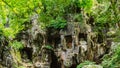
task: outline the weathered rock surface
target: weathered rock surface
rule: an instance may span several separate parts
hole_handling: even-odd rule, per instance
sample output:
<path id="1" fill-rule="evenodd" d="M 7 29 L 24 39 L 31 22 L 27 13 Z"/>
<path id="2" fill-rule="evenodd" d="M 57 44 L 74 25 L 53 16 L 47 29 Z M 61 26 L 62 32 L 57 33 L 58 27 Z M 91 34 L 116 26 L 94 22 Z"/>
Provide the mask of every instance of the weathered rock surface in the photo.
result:
<path id="1" fill-rule="evenodd" d="M 112 46 L 111 45 L 111 41 L 107 40 L 107 33 L 106 31 L 104 36 L 99 35 L 98 33 L 93 31 L 93 27 L 89 24 L 80 25 L 79 22 L 68 22 L 67 24 L 67 28 L 65 29 L 60 29 L 48 28 L 46 32 L 39 28 L 39 25 L 36 17 L 32 19 L 32 23 L 28 23 L 25 25 L 25 29 L 21 31 L 17 35 L 15 39 L 16 40 L 22 42 L 23 46 L 24 45 L 22 49 L 18 50 L 19 60 L 16 59 L 18 58 L 17 53 L 13 48 L 11 52 L 11 47 L 8 47 L 8 42 L 5 41 L 4 38 L 0 40 L 0 66 L 4 66 L 6 67 L 13 68 L 14 63 L 19 66 L 24 66 L 27 68 L 76 68 L 77 65 L 82 62 L 86 60 L 90 60 L 99 63 L 102 61 L 100 59 L 102 58 L 104 54 L 108 53 L 108 52 Z M 84 68 L 103 68 L 103 67 L 96 65 L 89 65 L 87 66 L 82 67 Z M 13 52 L 13 54 L 10 53 Z M 105 31 L 100 31 L 103 32 Z M 17 57 L 15 57 L 16 55 Z"/>

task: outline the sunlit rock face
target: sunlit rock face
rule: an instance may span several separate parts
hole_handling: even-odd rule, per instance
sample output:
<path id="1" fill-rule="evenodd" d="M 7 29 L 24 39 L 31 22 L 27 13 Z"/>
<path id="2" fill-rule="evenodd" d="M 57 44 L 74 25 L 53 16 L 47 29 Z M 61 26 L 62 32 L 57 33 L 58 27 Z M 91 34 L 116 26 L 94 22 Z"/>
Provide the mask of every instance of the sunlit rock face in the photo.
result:
<path id="1" fill-rule="evenodd" d="M 73 62 L 73 55 L 74 55 L 71 49 L 67 49 L 66 51 L 62 52 L 61 58 L 62 58 L 64 66 L 68 67 L 72 66 Z"/>
<path id="2" fill-rule="evenodd" d="M 78 22 L 72 22 L 72 26 L 70 21 L 69 23 L 68 21 L 67 26 L 67 28 L 65 29 L 61 29 L 60 32 L 60 43 L 58 44 L 58 48 L 56 48 L 56 52 L 55 52 L 58 57 L 60 57 L 59 59 L 61 63 L 61 65 L 63 68 L 67 67 L 69 68 L 76 64 L 78 64 L 85 61 L 85 60 L 89 60 L 94 61 L 98 63 L 100 63 L 101 60 L 100 59 L 105 55 L 103 54 L 107 54 L 110 48 L 111 44 L 109 44 L 109 42 L 105 39 L 101 38 L 101 36 L 96 32 L 94 32 L 92 28 L 94 28 L 89 24 L 80 25 Z M 53 44 L 53 46 L 57 46 L 55 45 Z M 53 36 L 55 36 L 54 34 Z"/>
<path id="3" fill-rule="evenodd" d="M 23 62 L 27 63 L 32 62 L 34 62 L 35 58 L 38 57 L 40 51 L 42 46 L 44 45 L 45 41 L 45 31 L 42 30 L 39 25 L 40 25 L 38 21 L 38 15 L 34 15 L 33 17 L 32 15 L 30 22 L 25 22 L 25 28 L 17 34 L 16 38 L 14 38 L 18 41 L 22 42 L 23 46 L 24 45 L 22 49 L 20 49 L 21 57 Z"/>
<path id="4" fill-rule="evenodd" d="M 104 68 L 102 66 L 98 65 L 86 65 L 81 68 Z"/>
<path id="5" fill-rule="evenodd" d="M 87 46 L 88 46 L 86 41 L 82 40 L 83 41 L 80 41 L 81 53 L 83 53 L 87 51 Z"/>

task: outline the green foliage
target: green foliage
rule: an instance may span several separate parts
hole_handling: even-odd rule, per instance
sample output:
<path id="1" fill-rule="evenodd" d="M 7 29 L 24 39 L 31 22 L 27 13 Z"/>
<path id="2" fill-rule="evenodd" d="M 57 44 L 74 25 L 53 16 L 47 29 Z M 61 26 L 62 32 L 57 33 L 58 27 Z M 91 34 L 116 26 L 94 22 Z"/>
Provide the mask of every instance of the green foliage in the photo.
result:
<path id="1" fill-rule="evenodd" d="M 72 0 L 65 0 L 67 1 L 63 0 L 42 0 L 43 7 L 44 7 L 41 12 L 40 15 L 41 19 L 40 17 L 40 20 L 45 23 L 46 26 L 50 26 L 51 23 L 52 24 L 56 23 L 54 24 L 59 23 L 63 22 L 64 18 L 63 19 L 65 12 L 66 9 L 64 8 L 67 7 L 69 4 L 70 6 L 70 4 Z M 61 29 L 61 25 L 63 25 L 64 24 L 61 24 L 57 26 L 60 27 Z M 61 18 L 61 22 L 60 20 Z M 67 9 L 68 9 L 69 8 L 67 8 Z M 52 26 L 54 25 L 51 25 Z M 56 27 L 56 26 L 55 25 L 55 27 Z"/>
<path id="2" fill-rule="evenodd" d="M 113 38 L 115 42 L 120 42 L 119 37 L 120 39 L 120 30 L 117 30 L 114 35 L 116 36 Z"/>
<path id="3" fill-rule="evenodd" d="M 53 47 L 51 45 L 47 45 L 42 48 L 44 48 L 48 49 L 53 50 Z"/>
<path id="4" fill-rule="evenodd" d="M 113 54 L 109 56 L 110 55 L 106 55 L 103 60 L 102 63 L 103 67 L 106 68 L 119 68 L 120 66 L 120 45 L 118 45 L 116 49 L 112 52 Z"/>
<path id="5" fill-rule="evenodd" d="M 96 63 L 94 62 L 88 61 L 84 61 L 84 62 L 79 64 L 77 67 L 77 68 L 81 68 L 86 65 L 92 65 Z"/>
<path id="6" fill-rule="evenodd" d="M 120 18 L 120 14 L 119 5 L 120 1 L 116 0 L 118 1 L 100 0 L 65 0 L 67 1 L 63 0 L 28 0 L 30 1 L 24 0 L 5 0 L 0 0 L 0 27 L 5 35 L 5 36 L 9 38 L 10 37 L 15 38 L 15 36 L 20 30 L 24 29 L 24 23 L 25 21 L 29 21 L 31 16 L 35 14 L 41 15 L 40 16 L 40 22 L 43 22 L 43 25 L 46 27 L 53 27 L 57 29 L 60 28 L 60 29 L 65 27 L 67 21 L 65 17 L 70 13 L 72 14 L 76 14 L 75 16 L 73 15 L 73 19 L 74 18 L 78 20 L 76 21 L 83 22 L 84 16 L 82 19 L 81 17 L 85 15 L 80 11 L 83 11 L 85 13 L 86 17 L 91 17 L 91 15 L 94 19 L 94 23 L 98 23 L 102 24 L 107 23 L 115 23 L 119 22 Z M 9 27 L 6 28 L 5 24 L 9 24 Z M 78 14 L 75 13 L 78 12 Z M 79 15 L 80 13 L 81 15 L 81 16 Z M 76 9 L 77 7 L 77 11 Z"/>
<path id="7" fill-rule="evenodd" d="M 58 17 L 56 20 L 51 20 L 51 24 L 47 27 L 52 27 L 56 29 L 61 29 L 65 28 L 66 24 L 67 24 L 66 20 L 63 19 Z"/>
<path id="8" fill-rule="evenodd" d="M 116 3 L 113 2 L 108 0 L 102 1 L 104 0 L 99 1 L 101 0 L 96 0 L 98 1 L 94 4 L 96 4 L 92 10 L 94 11 L 89 15 L 92 15 L 94 17 L 95 23 L 101 23 L 102 24 L 107 23 L 111 24 L 114 23 L 118 23 L 120 19 L 119 18 L 120 15 L 119 14 L 120 12 L 118 8 L 119 8 L 118 4 L 120 3 L 119 1 L 116 1 Z"/>
<path id="9" fill-rule="evenodd" d="M 1 25 L 0 30 L 0 35 L 3 35 L 3 29 L 2 31 L 3 27 L 3 26 L 0 22 L 0 27 Z"/>
<path id="10" fill-rule="evenodd" d="M 15 38 L 15 36 L 18 32 L 24 28 L 24 24 L 22 24 L 26 21 L 29 21 L 30 17 L 36 13 L 40 13 L 42 5 L 41 1 L 39 0 L 28 0 L 30 1 L 26 0 L 21 0 L 23 1 L 19 0 L 15 1 L 17 0 L 0 0 L 0 14 L 1 12 L 0 17 L 0 28 L 2 28 L 4 35 L 9 38 L 9 37 L 14 38 Z"/>
<path id="11" fill-rule="evenodd" d="M 23 48 L 24 47 L 22 43 L 15 40 L 16 41 L 14 41 L 11 43 L 10 44 L 12 47 L 18 50 Z"/>
<path id="12" fill-rule="evenodd" d="M 94 3 L 95 0 L 79 0 L 80 4 L 79 6 L 84 9 L 85 12 L 90 13 L 92 10 Z"/>

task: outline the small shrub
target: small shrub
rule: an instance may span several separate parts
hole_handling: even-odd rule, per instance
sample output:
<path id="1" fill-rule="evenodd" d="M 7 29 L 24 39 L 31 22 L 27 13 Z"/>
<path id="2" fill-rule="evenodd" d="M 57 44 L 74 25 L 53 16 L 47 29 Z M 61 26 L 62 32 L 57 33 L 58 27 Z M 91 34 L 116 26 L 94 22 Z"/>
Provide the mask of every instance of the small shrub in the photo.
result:
<path id="1" fill-rule="evenodd" d="M 120 45 L 118 45 L 118 46 L 113 52 L 110 58 L 110 55 L 105 56 L 103 59 L 102 64 L 104 68 L 120 68 Z M 106 57 L 107 57 L 107 58 L 106 59 Z"/>
<path id="2" fill-rule="evenodd" d="M 11 45 L 13 47 L 18 50 L 18 49 L 22 49 L 23 48 L 23 44 L 22 43 L 15 40 L 15 41 L 12 42 Z"/>
<path id="3" fill-rule="evenodd" d="M 77 67 L 77 68 L 81 68 L 85 65 L 92 65 L 96 63 L 94 62 L 88 61 L 84 61 L 86 62 L 80 63 Z"/>

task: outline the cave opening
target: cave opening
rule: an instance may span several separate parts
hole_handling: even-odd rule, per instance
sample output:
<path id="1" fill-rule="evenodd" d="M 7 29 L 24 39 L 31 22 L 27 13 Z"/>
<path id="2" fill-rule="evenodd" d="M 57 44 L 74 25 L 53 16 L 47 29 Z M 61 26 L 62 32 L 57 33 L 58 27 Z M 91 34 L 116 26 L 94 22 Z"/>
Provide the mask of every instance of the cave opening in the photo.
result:
<path id="1" fill-rule="evenodd" d="M 72 48 L 72 35 L 68 35 L 66 37 L 65 35 L 66 44 L 67 49 L 68 48 Z"/>
<path id="2" fill-rule="evenodd" d="M 57 48 L 58 46 L 59 43 L 60 45 L 60 39 L 61 41 L 60 37 L 56 37 L 54 40 L 54 47 Z"/>
<path id="3" fill-rule="evenodd" d="M 86 41 L 87 41 L 87 34 L 83 33 L 79 33 L 79 41 L 82 39 Z"/>
<path id="4" fill-rule="evenodd" d="M 20 50 L 21 55 L 22 53 L 21 58 L 27 60 L 25 59 L 32 61 L 32 57 L 33 49 L 28 47 L 24 47 L 24 48 Z"/>

